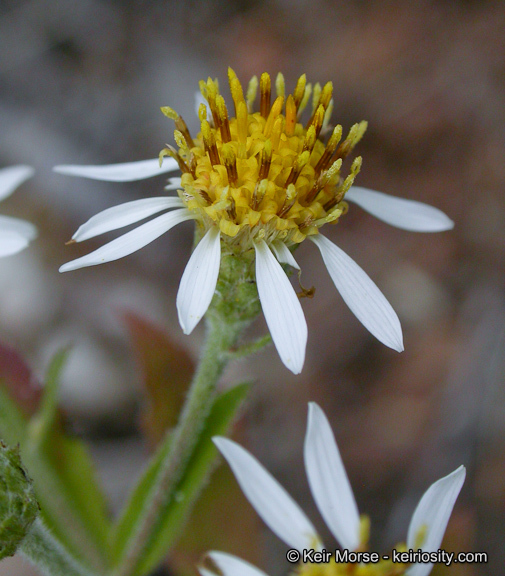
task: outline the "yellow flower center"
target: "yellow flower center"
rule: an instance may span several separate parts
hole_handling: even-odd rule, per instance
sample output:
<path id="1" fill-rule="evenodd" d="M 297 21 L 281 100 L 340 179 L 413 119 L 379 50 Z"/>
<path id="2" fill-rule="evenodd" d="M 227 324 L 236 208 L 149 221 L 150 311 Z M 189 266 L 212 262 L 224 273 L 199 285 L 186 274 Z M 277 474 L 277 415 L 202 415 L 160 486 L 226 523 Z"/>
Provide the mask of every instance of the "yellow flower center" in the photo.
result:
<path id="1" fill-rule="evenodd" d="M 365 133 L 367 123 L 363 122 L 354 125 L 342 142 L 342 127 L 338 124 L 333 130 L 329 124 L 333 106 L 331 81 L 324 86 L 307 84 L 305 74 L 300 77 L 292 94 L 285 96 L 284 79 L 280 73 L 276 81 L 277 98 L 271 103 L 271 80 L 267 73 L 262 74 L 259 82 L 260 94 L 259 111 L 253 111 L 259 81 L 254 77 L 250 80 L 245 98 L 240 82 L 231 68 L 228 75 L 236 115 L 230 118 L 224 99 L 219 93 L 218 82 L 209 79 L 199 85 L 210 110 L 209 121 L 207 106 L 201 103 L 199 111 L 201 131 L 194 141 L 182 117 L 167 106 L 161 110 L 176 122 L 175 138 L 178 148 L 166 147 L 160 154 L 160 160 L 167 155 L 175 157 L 182 171 L 180 196 L 188 208 L 196 213 L 205 230 L 218 225 L 223 239 L 242 250 L 252 248 L 252 241 L 262 239 L 269 243 L 279 238 L 289 246 L 303 241 L 307 235 L 315 234 L 323 224 L 336 221 L 347 209 L 344 197 L 360 169 L 361 157 L 355 159 L 346 178 L 341 175 L 342 162 Z M 312 113 L 305 126 L 298 121 L 312 93 Z"/>
<path id="2" fill-rule="evenodd" d="M 405 574 L 409 564 L 395 563 L 390 559 L 384 559 L 379 556 L 379 560 L 372 554 L 368 557 L 364 554 L 365 561 L 354 561 L 355 557 L 353 553 L 349 553 L 349 562 L 335 561 L 335 557 L 337 552 L 332 550 L 328 562 L 314 563 L 307 563 L 300 566 L 297 570 L 292 573 L 292 576 L 399 576 Z M 340 551 L 341 558 L 345 558 L 345 552 Z M 398 550 L 404 550 L 404 546 L 396 548 Z"/>
<path id="3" fill-rule="evenodd" d="M 354 552 L 347 550 L 325 550 L 318 556 L 309 554 L 306 558 L 307 562 L 302 563 L 293 571 L 292 576 L 399 576 L 404 574 L 409 564 L 393 562 L 391 553 L 387 558 L 377 553 L 367 551 L 370 532 L 370 518 L 363 514 L 360 518 L 360 546 L 358 551 Z M 395 548 L 399 553 L 406 550 L 405 544 L 399 544 Z"/>

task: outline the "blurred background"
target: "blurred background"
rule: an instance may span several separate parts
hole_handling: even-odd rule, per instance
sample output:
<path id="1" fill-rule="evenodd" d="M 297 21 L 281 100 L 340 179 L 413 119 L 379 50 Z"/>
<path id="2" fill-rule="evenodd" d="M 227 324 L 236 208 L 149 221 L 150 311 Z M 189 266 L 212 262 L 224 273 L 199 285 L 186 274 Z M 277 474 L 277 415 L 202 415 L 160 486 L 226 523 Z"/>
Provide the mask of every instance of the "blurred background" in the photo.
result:
<path id="1" fill-rule="evenodd" d="M 56 163 L 103 164 L 155 158 L 166 143 L 173 143 L 173 125 L 158 109 L 167 104 L 180 112 L 195 133 L 194 93 L 201 78 L 218 77 L 228 102 L 227 67 L 232 66 L 244 84 L 255 74 L 284 72 L 289 91 L 303 72 L 311 83 L 333 81 L 335 106 L 332 121 L 346 128 L 366 118 L 370 127 L 356 152 L 364 157 L 357 184 L 439 207 L 455 221 L 454 231 L 437 234 L 414 234 L 389 227 L 355 207 L 327 235 L 364 268 L 398 312 L 404 330 L 405 350 L 400 356 L 375 340 L 349 312 L 333 285 L 314 246 L 303 245 L 297 253 L 305 286 L 316 286 L 315 298 L 301 302 L 310 328 L 306 364 L 301 376 L 293 376 L 281 363 L 273 347 L 228 369 L 222 386 L 247 379 L 256 381 L 238 427 L 238 438 L 275 474 L 313 519 L 330 549 L 334 547 L 310 496 L 303 467 L 302 450 L 308 400 L 318 401 L 330 419 L 361 511 L 372 518 L 371 548 L 384 551 L 405 538 L 409 519 L 420 496 L 432 482 L 464 463 L 469 473 L 446 534 L 445 549 L 488 552 L 488 565 L 455 565 L 447 573 L 468 576 L 500 573 L 505 563 L 505 309 L 504 286 L 505 242 L 505 136 L 505 10 L 502 2 L 443 1 L 385 2 L 303 0 L 251 1 L 195 1 L 3 0 L 0 4 L 0 167 L 23 163 L 34 166 L 37 174 L 1 205 L 1 213 L 29 219 L 39 227 L 39 239 L 20 255 L 0 260 L 0 339 L 21 353 L 41 378 L 52 354 L 64 344 L 74 346 L 64 375 L 62 402 L 74 432 L 88 439 L 113 510 L 123 502 L 150 449 L 140 434 L 143 375 L 127 318 L 132 313 L 165 331 L 185 362 L 196 358 L 204 334 L 201 326 L 189 337 L 184 337 L 176 319 L 175 293 L 192 245 L 192 223 L 182 225 L 125 260 L 59 275 L 58 266 L 103 244 L 103 238 L 72 246 L 64 246 L 78 226 L 99 210 L 130 200 L 162 194 L 164 177 L 133 183 L 104 183 L 58 175 L 50 171 Z M 231 530 L 235 538 L 223 543 L 217 533 L 235 520 L 224 504 L 213 511 L 213 532 L 186 542 L 167 564 L 169 573 L 176 573 L 180 562 L 193 562 L 206 547 L 218 547 L 251 560 L 273 576 L 287 573 L 284 545 L 264 527 L 239 493 L 232 504 L 244 520 Z M 18 557 L 1 563 L 1 574 L 28 576 L 36 572 Z M 260 318 L 250 334 L 263 334 L 266 326 Z M 440 566 L 432 574 L 446 574 Z"/>

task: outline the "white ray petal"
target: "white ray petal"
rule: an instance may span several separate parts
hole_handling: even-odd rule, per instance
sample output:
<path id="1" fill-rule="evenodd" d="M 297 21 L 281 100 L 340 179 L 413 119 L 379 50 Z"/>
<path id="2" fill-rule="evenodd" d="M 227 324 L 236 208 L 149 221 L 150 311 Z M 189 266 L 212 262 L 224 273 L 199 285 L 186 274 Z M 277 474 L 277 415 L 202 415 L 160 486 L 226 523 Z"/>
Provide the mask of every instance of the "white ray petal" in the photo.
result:
<path id="1" fill-rule="evenodd" d="M 190 334 L 207 311 L 215 291 L 220 266 L 221 252 L 219 228 L 213 226 L 200 241 L 191 256 L 182 276 L 177 296 L 177 306 L 179 321 L 184 333 Z"/>
<path id="2" fill-rule="evenodd" d="M 281 241 L 277 240 L 277 241 L 272 242 L 271 247 L 277 259 L 280 263 L 284 263 L 289 265 L 298 270 L 300 270 L 300 268 L 293 256 L 293 255 L 286 245 Z"/>
<path id="3" fill-rule="evenodd" d="M 184 202 L 177 197 L 162 197 L 158 198 L 148 198 L 129 202 L 118 205 L 105 210 L 97 214 L 91 218 L 84 224 L 79 227 L 76 233 L 72 236 L 72 240 L 80 242 L 107 232 L 124 227 L 144 219 L 166 209 L 184 207 Z"/>
<path id="4" fill-rule="evenodd" d="M 0 230 L 7 232 L 7 231 L 15 233 L 25 238 L 29 241 L 33 240 L 38 236 L 36 227 L 32 224 L 24 220 L 12 217 L 0 216 Z"/>
<path id="5" fill-rule="evenodd" d="M 96 265 L 116 260 L 132 253 L 142 248 L 169 230 L 176 225 L 190 219 L 194 219 L 194 214 L 186 209 L 179 209 L 160 216 L 115 239 L 89 254 L 67 263 L 60 267 L 59 271 L 64 272 L 73 270 L 88 266 Z"/>
<path id="6" fill-rule="evenodd" d="M 24 236 L 14 231 L 10 230 L 4 230 L 0 229 L 0 257 L 4 257 L 9 256 L 15 254 L 25 248 L 29 244 L 29 240 Z"/>
<path id="7" fill-rule="evenodd" d="M 156 159 L 108 165 L 60 165 L 53 168 L 55 172 L 62 174 L 87 178 L 104 181 L 113 181 L 118 182 L 135 181 L 145 179 L 173 171 L 178 169 L 178 163 L 172 158 L 165 158 L 160 168 L 158 157 Z"/>
<path id="8" fill-rule="evenodd" d="M 451 514 L 456 500 L 465 480 L 466 472 L 464 465 L 455 470 L 455 471 L 431 485 L 420 500 L 411 520 L 407 537 L 407 548 L 420 548 L 425 552 L 433 552 L 439 549 Z M 408 576 L 427 576 L 431 571 L 433 564 L 413 564 L 407 571 Z M 418 539 L 421 533 L 423 540 L 419 544 Z"/>
<path id="9" fill-rule="evenodd" d="M 314 547 L 319 542 L 319 538 L 312 524 L 298 505 L 286 491 L 252 455 L 239 445 L 228 439 L 221 437 L 214 437 L 213 441 L 228 462 L 242 490 L 259 515 L 274 533 L 289 546 L 301 550 Z"/>
<path id="10" fill-rule="evenodd" d="M 400 198 L 365 188 L 353 186 L 346 194 L 345 199 L 353 202 L 377 218 L 391 225 L 404 230 L 422 232 L 437 232 L 452 229 L 455 223 L 441 210 L 421 202 Z"/>
<path id="11" fill-rule="evenodd" d="M 303 311 L 298 298 L 284 271 L 273 255 L 266 243 L 262 240 L 254 243 L 256 254 L 256 278 L 258 291 L 264 315 L 274 343 L 281 359 L 287 368 L 296 374 L 301 372 L 304 362 L 307 337 L 307 327 Z"/>
<path id="12" fill-rule="evenodd" d="M 206 556 L 210 558 L 222 574 L 224 576 L 267 576 L 265 573 L 248 562 L 229 554 L 215 551 L 210 551 Z M 216 576 L 216 573 L 203 567 L 199 567 L 199 570 L 202 576 Z"/>
<path id="13" fill-rule="evenodd" d="M 319 248 L 324 262 L 337 289 L 348 306 L 362 324 L 380 341 L 391 348 L 399 352 L 403 351 L 403 342 L 401 326 L 397 315 L 382 293 L 364 271 L 343 251 L 322 235 L 308 236 Z"/>
<path id="14" fill-rule="evenodd" d="M 19 165 L 0 169 L 0 201 L 8 197 L 26 180 L 33 176 L 34 172 L 33 168 L 25 165 Z"/>
<path id="15" fill-rule="evenodd" d="M 304 447 L 305 468 L 312 494 L 320 512 L 333 535 L 344 549 L 355 551 L 360 544 L 360 519 L 358 510 L 351 487 L 332 431 L 329 423 L 322 409 L 312 401 L 309 405 L 309 412 L 307 430 Z"/>
<path id="16" fill-rule="evenodd" d="M 180 188 L 181 188 L 181 178 L 179 177 L 168 178 L 168 184 L 163 188 L 167 191 L 174 190 Z"/>

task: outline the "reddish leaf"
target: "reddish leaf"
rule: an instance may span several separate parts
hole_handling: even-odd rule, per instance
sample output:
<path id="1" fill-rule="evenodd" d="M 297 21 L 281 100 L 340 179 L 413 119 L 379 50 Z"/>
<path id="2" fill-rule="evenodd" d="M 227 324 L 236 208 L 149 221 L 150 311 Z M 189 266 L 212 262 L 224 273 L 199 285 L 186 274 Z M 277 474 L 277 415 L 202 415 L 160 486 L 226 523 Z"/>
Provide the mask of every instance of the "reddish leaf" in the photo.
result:
<path id="1" fill-rule="evenodd" d="M 13 348 L 5 344 L 0 342 L 0 380 L 10 396 L 16 403 L 26 416 L 31 416 L 37 411 L 42 395 L 42 386 L 18 352 Z"/>
<path id="2" fill-rule="evenodd" d="M 124 311 L 123 316 L 129 331 L 137 359 L 142 371 L 142 377 L 147 399 L 141 419 L 142 431 L 153 445 L 157 444 L 166 429 L 175 425 L 187 391 L 194 369 L 194 364 L 186 350 L 172 341 L 163 330 L 132 312 Z"/>

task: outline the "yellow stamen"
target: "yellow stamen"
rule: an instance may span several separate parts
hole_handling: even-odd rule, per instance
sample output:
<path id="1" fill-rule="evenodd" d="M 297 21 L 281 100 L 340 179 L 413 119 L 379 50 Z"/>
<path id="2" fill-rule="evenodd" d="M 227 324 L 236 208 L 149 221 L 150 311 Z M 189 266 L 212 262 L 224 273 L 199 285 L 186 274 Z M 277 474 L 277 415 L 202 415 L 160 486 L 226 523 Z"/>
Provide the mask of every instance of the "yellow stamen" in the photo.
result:
<path id="1" fill-rule="evenodd" d="M 298 107 L 298 119 L 306 107 L 311 95 L 312 91 L 312 84 L 310 83 L 306 85 L 304 94 L 301 101 L 299 106 Z"/>
<path id="2" fill-rule="evenodd" d="M 284 100 L 283 96 L 278 96 L 274 102 L 271 109 L 266 123 L 263 132 L 264 136 L 268 138 L 271 134 L 273 127 L 274 122 L 277 117 L 281 112 Z"/>
<path id="3" fill-rule="evenodd" d="M 245 158 L 246 152 L 246 147 L 248 128 L 248 123 L 247 110 L 246 106 L 244 102 L 240 102 L 238 106 L 237 117 L 237 133 L 239 145 L 239 149 L 238 158 Z"/>
<path id="4" fill-rule="evenodd" d="M 185 122 L 181 116 L 169 106 L 164 106 L 166 107 L 161 107 L 161 110 L 165 116 L 175 121 L 176 129 L 181 132 L 189 148 L 194 148 L 194 143 L 189 132 L 189 130 Z"/>
<path id="5" fill-rule="evenodd" d="M 189 149 L 185 139 L 183 135 L 179 130 L 175 130 L 174 133 L 174 138 L 177 145 L 177 146 L 185 152 L 189 152 Z"/>
<path id="6" fill-rule="evenodd" d="M 226 105 L 224 99 L 221 95 L 217 95 L 216 102 L 217 113 L 219 124 L 218 124 L 223 142 L 231 142 L 231 136 L 229 123 L 227 110 Z"/>
<path id="7" fill-rule="evenodd" d="M 358 157 L 354 159 L 351 168 L 351 173 L 346 177 L 344 181 L 337 189 L 333 200 L 331 200 L 323 207 L 327 210 L 330 209 L 341 201 L 344 197 L 346 193 L 352 185 L 356 177 L 360 170 L 362 163 L 362 157 Z"/>
<path id="8" fill-rule="evenodd" d="M 339 147 L 336 153 L 336 157 L 344 158 L 350 153 L 363 136 L 367 128 L 367 121 L 362 121 L 362 122 L 355 124 L 352 126 L 346 139 L 342 143 Z"/>
<path id="9" fill-rule="evenodd" d="M 276 78 L 276 83 L 275 81 L 276 88 L 276 92 L 278 97 L 281 96 L 285 99 L 285 82 L 283 74 L 279 72 Z"/>
<path id="10" fill-rule="evenodd" d="M 159 155 L 159 163 L 161 168 L 164 157 L 169 156 L 174 158 L 177 162 L 181 172 L 186 173 L 191 173 L 190 169 L 182 158 L 176 150 L 170 145 L 166 145 L 166 148 L 162 149 Z"/>
<path id="11" fill-rule="evenodd" d="M 312 124 L 307 131 L 307 132 L 305 136 L 305 140 L 303 146 L 303 151 L 307 150 L 311 152 L 313 150 L 317 137 L 316 133 L 316 129 Z"/>
<path id="12" fill-rule="evenodd" d="M 286 198 L 283 205 L 277 215 L 282 218 L 286 215 L 293 206 L 296 200 L 296 188 L 294 184 L 288 184 L 286 191 Z"/>
<path id="13" fill-rule="evenodd" d="M 332 96 L 333 89 L 333 85 L 331 81 L 327 82 L 321 92 L 320 97 L 318 104 L 321 105 L 326 109 L 328 106 Z"/>
<path id="14" fill-rule="evenodd" d="M 337 147 L 342 135 L 342 125 L 337 125 L 334 129 L 332 135 L 328 141 L 326 148 L 324 152 L 316 165 L 314 170 L 317 174 L 326 168 Z"/>
<path id="15" fill-rule="evenodd" d="M 321 86 L 319 82 L 314 85 L 312 97 L 312 113 L 313 115 L 318 106 L 320 101 L 321 90 Z"/>
<path id="16" fill-rule="evenodd" d="M 285 132 L 287 136 L 293 136 L 296 124 L 296 106 L 295 101 L 292 95 L 289 95 L 286 102 L 286 115 Z"/>
<path id="17" fill-rule="evenodd" d="M 216 98 L 218 94 L 218 88 L 217 83 L 210 78 L 208 78 L 206 87 L 207 97 L 206 97 L 210 108 L 214 123 L 217 128 L 218 125 L 218 120 L 216 104 Z"/>
<path id="18" fill-rule="evenodd" d="M 326 134 L 329 124 L 333 111 L 334 106 L 334 102 L 333 99 L 331 99 L 326 109 L 323 121 L 323 125 L 322 129 Z"/>
<path id="19" fill-rule="evenodd" d="M 246 95 L 247 101 L 247 105 L 248 113 L 252 114 L 253 110 L 254 102 L 256 97 L 258 86 L 258 80 L 257 76 L 253 76 L 249 82 Z"/>
<path id="20" fill-rule="evenodd" d="M 272 143 L 268 138 L 265 142 L 262 154 L 261 164 L 258 177 L 261 180 L 268 178 L 269 171 L 272 157 Z"/>
<path id="21" fill-rule="evenodd" d="M 323 106 L 319 105 L 311 120 L 311 123 L 314 127 L 316 132 L 316 137 L 318 137 L 321 130 L 324 118 L 325 111 Z M 311 125 L 309 124 L 308 123 L 307 128 Z"/>
<path id="22" fill-rule="evenodd" d="M 204 103 L 200 103 L 198 111 L 198 115 L 200 122 L 207 119 L 207 108 Z"/>
<path id="23" fill-rule="evenodd" d="M 261 75 L 260 80 L 260 113 L 262 117 L 266 119 L 270 111 L 271 85 L 271 80 L 269 74 L 265 72 Z"/>
<path id="24" fill-rule="evenodd" d="M 305 93 L 306 83 L 306 75 L 302 74 L 298 80 L 293 94 L 295 105 L 298 108 L 300 104 Z"/>
<path id="25" fill-rule="evenodd" d="M 257 184 L 253 193 L 252 208 L 253 210 L 257 210 L 258 207 L 261 203 L 266 193 L 268 185 L 268 179 L 263 179 Z"/>
<path id="26" fill-rule="evenodd" d="M 238 175 L 237 171 L 235 151 L 233 145 L 229 143 L 225 143 L 221 149 L 221 153 L 223 160 L 225 166 L 227 171 L 229 183 L 231 185 L 236 185 L 238 180 Z"/>
<path id="27" fill-rule="evenodd" d="M 230 89 L 234 103 L 235 107 L 235 112 L 237 116 L 239 104 L 242 102 L 245 103 L 242 86 L 235 73 L 231 68 L 228 68 L 228 74 Z"/>
<path id="28" fill-rule="evenodd" d="M 277 151 L 279 148 L 280 139 L 284 129 L 285 120 L 280 114 L 275 120 L 274 124 L 270 138 L 272 143 L 273 150 Z"/>
<path id="29" fill-rule="evenodd" d="M 201 124 L 201 130 L 204 143 L 205 149 L 209 156 L 211 163 L 213 166 L 221 164 L 217 148 L 214 134 L 211 129 L 209 122 L 207 120 L 203 120 Z"/>
<path id="30" fill-rule="evenodd" d="M 299 155 L 296 159 L 291 172 L 285 184 L 286 187 L 291 184 L 295 184 L 297 180 L 299 175 L 303 168 L 308 162 L 310 158 L 310 151 L 306 150 Z"/>

